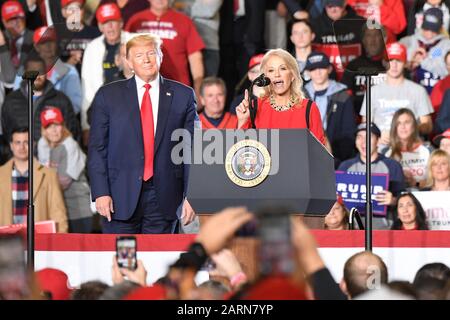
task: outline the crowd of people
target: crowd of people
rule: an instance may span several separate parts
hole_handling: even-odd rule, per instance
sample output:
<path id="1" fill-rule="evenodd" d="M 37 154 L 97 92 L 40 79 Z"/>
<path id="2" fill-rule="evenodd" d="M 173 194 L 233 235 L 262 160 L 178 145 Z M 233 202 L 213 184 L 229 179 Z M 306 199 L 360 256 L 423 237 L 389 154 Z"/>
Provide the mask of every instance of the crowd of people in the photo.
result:
<path id="1" fill-rule="evenodd" d="M 314 236 L 302 221 L 289 218 L 289 211 L 282 207 L 266 207 L 253 214 L 242 207 L 231 207 L 215 214 L 205 223 L 194 241 L 167 270 L 166 274 L 153 283 L 147 282 L 147 271 L 142 260 L 138 258 L 136 268 L 119 267 L 117 256 L 112 254 L 111 285 L 95 279 L 73 287 L 66 273 L 58 269 L 50 268 L 41 269 L 34 273 L 26 273 L 26 280 L 8 288 L 0 287 L 0 298 L 19 299 L 82 300 L 351 300 L 437 300 L 450 299 L 450 267 L 439 262 L 424 264 L 410 281 L 393 278 L 385 262 L 380 256 L 369 251 L 358 252 L 349 257 L 343 266 L 342 277 L 338 283 L 333 277 L 321 257 Z M 233 240 L 238 230 L 248 223 L 255 223 L 261 226 L 265 220 L 272 221 L 273 217 L 280 218 L 287 218 L 288 223 L 284 234 L 277 236 L 285 241 L 274 241 L 273 236 L 266 237 L 261 232 L 257 237 L 259 244 L 256 255 L 258 269 L 253 278 L 248 275 L 234 253 L 228 247 Z M 208 270 L 209 279 L 197 284 L 195 277 L 199 270 Z M 4 256 L 0 256 L 0 266 L 10 266 L 11 262 L 2 260 Z M 411 196 L 405 196 L 398 200 L 407 199 L 401 206 L 406 206 Z M 23 266 L 14 273 L 25 272 Z M 212 262 L 212 267 L 205 268 L 210 265 L 208 261 Z"/>
<path id="2" fill-rule="evenodd" d="M 143 204 L 140 188 L 151 180 L 147 201 L 157 201 L 165 219 L 182 217 L 181 225 L 192 222 L 194 211 L 184 195 L 187 178 L 186 168 L 162 164 L 170 158 L 161 151 L 166 145 L 159 145 L 165 129 L 157 127 L 166 125 L 164 104 L 173 104 L 182 92 L 171 80 L 192 87 L 194 100 L 190 103 L 190 93 L 186 91 L 188 121 L 175 123 L 170 113 L 168 129 L 200 127 L 204 129 L 273 128 L 307 128 L 334 156 L 336 171 L 365 172 L 365 127 L 370 122 L 372 171 L 389 175 L 389 187 L 376 195 L 377 203 L 388 206 L 386 218 L 375 223 L 376 228 L 426 229 L 426 216 L 420 217 L 420 202 L 414 201 L 416 224 L 397 225 L 401 216 L 398 201 L 405 191 L 450 191 L 450 133 L 449 30 L 449 8 L 446 1 L 338 0 L 310 1 L 290 0 L 268 1 L 242 0 L 232 1 L 176 0 L 94 1 L 90 0 L 18 1 L 1 1 L 0 57 L 1 171 L 2 224 L 23 222 L 27 204 L 27 148 L 24 139 L 28 125 L 27 88 L 21 76 L 25 71 L 36 70 L 40 74 L 34 82 L 34 133 L 36 157 L 42 169 L 56 172 L 57 181 L 47 174 L 42 177 L 51 187 L 42 189 L 42 195 L 36 196 L 37 220 L 56 220 L 60 232 L 91 232 L 100 229 L 93 219 L 96 210 L 102 215 L 102 227 L 105 232 L 119 231 L 103 223 L 130 219 Z M 141 109 L 141 127 L 150 123 L 155 131 L 149 135 L 143 128 L 132 144 L 106 132 L 125 132 L 138 125 L 138 113 L 126 119 L 104 107 L 103 95 L 108 95 L 109 103 L 119 103 L 121 96 L 140 106 L 145 89 L 138 89 L 138 99 L 124 95 L 112 96 L 118 79 L 132 81 L 136 78 L 150 83 L 151 104 L 160 106 L 146 121 Z M 149 43 L 157 52 L 154 71 L 145 81 L 145 68 L 138 72 L 139 59 L 131 59 L 136 49 L 128 45 L 130 39 L 141 33 L 154 37 Z M 382 68 L 378 75 L 372 77 L 371 119 L 366 119 L 365 77 L 355 72 L 361 66 Z M 123 147 L 138 148 L 143 140 L 145 148 L 143 154 L 136 154 L 136 172 L 124 172 L 121 156 L 133 154 Z M 261 72 L 270 80 L 270 84 L 248 88 Z M 140 199 L 121 200 L 119 186 L 133 192 Z M 171 181 L 172 173 L 166 177 L 167 171 L 174 170 L 177 179 L 160 188 L 160 181 Z M 344 22 L 338 35 L 334 33 L 332 24 L 340 21 Z M 359 32 L 348 19 L 365 22 Z M 252 117 L 254 108 L 249 104 L 258 104 L 257 113 Z M 164 229 L 177 233 L 179 226 Z M 118 116 L 122 122 L 108 121 Z M 150 149 L 145 142 L 154 141 Z M 375 23 L 378 28 L 367 27 Z"/>

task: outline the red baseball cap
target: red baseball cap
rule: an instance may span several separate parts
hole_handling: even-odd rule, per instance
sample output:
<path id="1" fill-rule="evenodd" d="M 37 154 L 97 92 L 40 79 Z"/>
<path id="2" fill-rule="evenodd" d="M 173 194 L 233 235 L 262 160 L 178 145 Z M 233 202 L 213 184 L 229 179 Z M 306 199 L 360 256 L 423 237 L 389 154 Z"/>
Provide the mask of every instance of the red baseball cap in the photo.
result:
<path id="1" fill-rule="evenodd" d="M 404 62 L 408 61 L 407 60 L 407 51 L 405 46 L 397 42 L 392 43 L 388 44 L 386 48 L 389 59 L 390 60 L 398 60 Z"/>
<path id="2" fill-rule="evenodd" d="M 5 1 L 3 5 L 1 11 L 1 15 L 3 20 L 8 21 L 11 19 L 19 17 L 21 18 L 25 18 L 25 13 L 21 4 L 17 1 Z"/>
<path id="3" fill-rule="evenodd" d="M 67 274 L 60 270 L 51 268 L 46 268 L 36 272 L 36 278 L 41 290 L 45 291 L 50 292 L 52 296 L 52 300 L 69 300 L 72 290 L 72 289 L 69 285 L 68 277 Z"/>
<path id="4" fill-rule="evenodd" d="M 249 70 L 258 65 L 261 64 L 262 60 L 264 56 L 264 54 L 259 54 L 252 56 L 249 62 L 248 69 Z"/>
<path id="5" fill-rule="evenodd" d="M 65 121 L 62 114 L 59 108 L 53 107 L 49 107 L 45 108 L 41 113 L 41 123 L 44 128 L 47 128 L 49 125 L 54 123 L 61 124 Z"/>
<path id="6" fill-rule="evenodd" d="M 438 147 L 439 147 L 442 140 L 445 139 L 450 139 L 450 128 L 448 129 L 439 135 L 435 136 L 433 139 L 433 143 Z"/>
<path id="7" fill-rule="evenodd" d="M 120 9 L 117 4 L 113 3 L 108 3 L 101 6 L 97 9 L 96 14 L 97 21 L 101 24 L 105 23 L 111 20 L 122 20 L 122 17 Z"/>
<path id="8" fill-rule="evenodd" d="M 61 7 L 63 8 L 68 5 L 75 2 L 79 3 L 82 6 L 84 6 L 85 2 L 85 0 L 61 0 Z"/>
<path id="9" fill-rule="evenodd" d="M 36 46 L 36 44 L 40 44 L 49 41 L 56 41 L 57 39 L 56 33 L 53 27 L 48 27 L 44 26 L 35 30 L 33 36 L 33 42 Z"/>

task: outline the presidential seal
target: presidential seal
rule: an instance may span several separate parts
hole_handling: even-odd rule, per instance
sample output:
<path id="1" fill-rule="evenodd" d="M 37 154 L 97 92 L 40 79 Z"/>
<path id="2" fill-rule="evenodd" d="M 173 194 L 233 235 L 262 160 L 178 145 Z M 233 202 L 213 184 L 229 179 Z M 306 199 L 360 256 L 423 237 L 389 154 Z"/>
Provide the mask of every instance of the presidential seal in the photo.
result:
<path id="1" fill-rule="evenodd" d="M 266 147 L 260 142 L 253 140 L 242 140 L 231 147 L 227 154 L 225 161 L 225 167 L 227 175 L 233 183 L 242 187 L 253 187 L 258 185 L 263 182 L 268 175 L 271 167 L 271 157 Z"/>

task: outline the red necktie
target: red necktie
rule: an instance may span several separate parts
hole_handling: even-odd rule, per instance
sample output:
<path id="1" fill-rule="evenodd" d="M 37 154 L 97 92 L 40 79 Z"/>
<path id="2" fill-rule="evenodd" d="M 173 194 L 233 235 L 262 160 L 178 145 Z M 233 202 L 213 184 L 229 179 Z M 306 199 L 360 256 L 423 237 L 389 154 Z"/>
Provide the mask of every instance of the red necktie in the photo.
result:
<path id="1" fill-rule="evenodd" d="M 234 15 L 236 15 L 239 9 L 239 0 L 234 0 L 233 5 L 233 7 Z"/>
<path id="2" fill-rule="evenodd" d="M 154 148 L 154 123 L 152 107 L 149 91 L 151 84 L 144 84 L 145 90 L 142 101 L 141 108 L 141 123 L 143 136 L 144 150 L 144 181 L 149 180 L 153 175 Z"/>
<path id="3" fill-rule="evenodd" d="M 12 39 L 10 48 L 11 60 L 15 68 L 18 68 L 20 62 L 18 53 L 17 44 L 16 46 L 17 37 L 16 39 Z"/>

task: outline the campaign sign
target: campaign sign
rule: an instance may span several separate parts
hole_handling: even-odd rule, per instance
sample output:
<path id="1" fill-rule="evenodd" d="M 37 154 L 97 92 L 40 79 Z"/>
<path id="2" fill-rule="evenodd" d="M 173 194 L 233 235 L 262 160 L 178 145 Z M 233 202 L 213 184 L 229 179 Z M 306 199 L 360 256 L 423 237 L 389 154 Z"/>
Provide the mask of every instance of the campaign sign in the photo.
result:
<path id="1" fill-rule="evenodd" d="M 342 78 L 345 68 L 349 62 L 355 59 L 360 56 L 362 52 L 361 46 L 358 42 L 358 44 L 347 44 L 339 46 L 336 44 L 314 44 L 312 48 L 316 51 L 319 51 L 327 55 L 330 59 L 330 63 L 334 66 L 337 76 L 338 80 Z"/>
<path id="2" fill-rule="evenodd" d="M 337 191 L 342 197 L 347 208 L 351 208 L 354 207 L 358 209 L 361 214 L 365 214 L 366 200 L 366 178 L 365 173 L 336 171 L 336 185 Z M 380 191 L 388 189 L 388 174 L 372 174 L 372 188 L 371 192 L 372 196 L 372 209 L 374 215 L 379 216 L 386 216 L 387 206 L 383 205 L 379 205 L 374 196 Z"/>
<path id="3" fill-rule="evenodd" d="M 450 201 L 448 200 L 450 197 L 450 191 L 421 191 L 419 192 L 413 192 L 414 196 L 418 199 L 422 206 L 425 211 L 426 215 L 427 222 L 430 230 L 450 230 Z"/>

